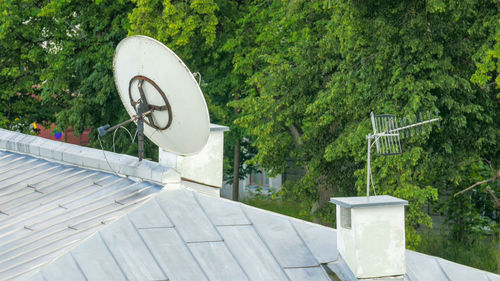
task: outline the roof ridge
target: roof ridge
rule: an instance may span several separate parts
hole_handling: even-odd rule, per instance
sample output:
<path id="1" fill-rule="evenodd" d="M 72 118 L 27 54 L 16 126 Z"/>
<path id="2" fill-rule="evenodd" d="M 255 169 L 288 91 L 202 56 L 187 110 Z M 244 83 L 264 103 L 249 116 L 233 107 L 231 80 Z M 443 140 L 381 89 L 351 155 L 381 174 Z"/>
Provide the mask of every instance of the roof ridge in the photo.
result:
<path id="1" fill-rule="evenodd" d="M 128 177 L 134 177 L 158 183 L 164 183 L 164 173 L 173 169 L 156 162 L 147 160 L 140 161 L 137 157 L 73 144 L 47 139 L 40 137 L 7 130 L 0 128 L 0 150 L 5 150 L 56 162 L 77 166 L 83 168 L 115 173 Z"/>

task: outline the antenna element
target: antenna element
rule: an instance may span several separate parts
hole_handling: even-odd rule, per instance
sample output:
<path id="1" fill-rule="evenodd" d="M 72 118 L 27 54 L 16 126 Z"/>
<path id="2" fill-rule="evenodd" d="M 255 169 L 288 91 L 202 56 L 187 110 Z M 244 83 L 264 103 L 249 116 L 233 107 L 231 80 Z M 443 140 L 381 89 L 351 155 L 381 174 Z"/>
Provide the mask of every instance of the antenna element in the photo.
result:
<path id="1" fill-rule="evenodd" d="M 427 115 L 428 120 L 423 120 L 422 114 L 419 115 L 420 119 L 414 116 L 415 123 L 406 125 L 407 122 L 405 117 L 403 122 L 400 122 L 398 127 L 398 119 L 393 115 L 385 114 L 379 115 L 375 115 L 372 111 L 370 115 L 373 130 L 373 134 L 368 134 L 366 138 L 368 142 L 367 151 L 367 180 L 366 193 L 368 198 L 370 195 L 370 181 L 372 181 L 373 190 L 375 191 L 372 178 L 371 169 L 371 149 L 373 145 L 372 140 L 374 140 L 378 154 L 386 156 L 401 154 L 402 152 L 400 140 L 400 137 L 404 137 L 413 136 L 414 132 L 418 133 L 419 126 L 428 125 L 433 122 L 439 121 L 439 117 L 433 118 L 431 120 L 429 112 Z M 419 130 L 422 132 L 423 128 Z"/>

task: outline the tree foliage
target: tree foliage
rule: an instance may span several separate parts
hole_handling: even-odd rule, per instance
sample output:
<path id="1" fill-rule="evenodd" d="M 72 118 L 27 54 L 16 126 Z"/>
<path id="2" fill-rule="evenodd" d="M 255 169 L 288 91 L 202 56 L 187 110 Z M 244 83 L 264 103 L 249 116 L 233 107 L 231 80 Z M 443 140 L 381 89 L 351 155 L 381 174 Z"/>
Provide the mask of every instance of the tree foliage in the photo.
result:
<path id="1" fill-rule="evenodd" d="M 409 200 L 410 204 L 407 214 L 407 236 L 411 246 L 418 244 L 419 238 L 414 229 L 421 225 L 432 225 L 431 218 L 422 211 L 424 204 L 437 199 L 439 193 L 445 197 L 471 179 L 473 175 L 484 171 L 470 164 L 470 160 L 491 161 L 498 166 L 499 152 L 497 140 L 500 108 L 493 88 L 481 88 L 469 81 L 476 70 L 475 62 L 471 58 L 475 57 L 494 29 L 485 23 L 498 16 L 498 5 L 493 1 L 332 1 L 310 3 L 299 1 L 288 2 L 273 1 L 269 6 L 256 10 L 255 18 L 263 19 L 262 26 L 252 23 L 259 30 L 250 59 L 257 67 L 246 82 L 253 87 L 246 98 L 232 103 L 243 112 L 237 123 L 252 129 L 258 151 L 255 161 L 276 172 L 283 172 L 285 159 L 292 157 L 308 171 L 299 184 L 285 185 L 285 193 L 303 201 L 325 222 L 332 219 L 327 200 L 331 194 L 349 194 L 356 185 L 360 195 L 364 194 L 366 150 L 366 136 L 370 131 L 369 115 L 370 111 L 408 116 L 427 111 L 438 112 L 442 120 L 440 128 L 405 140 L 403 155 L 389 157 L 375 157 L 372 166 L 375 184 L 379 193 L 390 194 Z M 457 217 L 456 211 L 463 217 L 471 210 L 453 208 L 460 199 L 450 198 L 442 209 L 451 218 Z M 474 209 L 476 216 L 487 218 L 484 214 Z M 462 238 L 467 228 L 459 227 Z"/>
<path id="2" fill-rule="evenodd" d="M 130 1 L 109 1 L 105 0 L 85 1 L 58 0 L 52 1 L 27 1 L 7 0 L 1 2 L 5 11 L 0 18 L 0 29 L 3 34 L 2 43 L 9 52 L 2 52 L 7 58 L 13 55 L 18 60 L 7 59 L 18 73 L 3 68 L 7 75 L 18 75 L 20 83 L 16 85 L 8 80 L 3 88 L 9 104 L 16 101 L 19 105 L 10 119 L 30 120 L 23 123 L 22 129 L 26 130 L 28 124 L 34 121 L 51 123 L 55 122 L 59 131 L 71 126 L 79 133 L 86 128 L 93 128 L 91 145 L 98 146 L 96 128 L 107 123 L 115 124 L 128 118 L 117 93 L 113 79 L 112 64 L 115 47 L 127 34 L 129 25 L 127 16 L 134 6 Z M 116 143 L 118 151 L 136 154 L 137 146 L 131 143 L 128 135 L 118 132 Z M 157 159 L 157 148 L 151 143 L 146 142 L 146 156 Z M 32 93 L 38 96 L 38 100 L 28 99 L 23 96 L 17 97 L 15 92 Z M 104 146 L 110 149 L 113 138 L 109 137 L 103 139 Z M 8 66 L 2 61 L 3 66 Z"/>
<path id="3" fill-rule="evenodd" d="M 238 27 L 238 19 L 245 14 L 246 6 L 238 2 L 228 1 L 199 0 L 195 1 L 145 1 L 137 0 L 136 5 L 129 17 L 131 25 L 129 35 L 140 34 L 150 36 L 164 43 L 183 59 L 192 72 L 201 74 L 200 84 L 208 104 L 212 122 L 228 125 L 232 131 L 225 134 L 225 159 L 224 168 L 226 181 L 232 181 L 233 149 L 236 142 L 242 145 L 239 167 L 239 177 L 243 178 L 248 172 L 250 168 L 242 164 L 253 155 L 254 151 L 248 139 L 242 138 L 245 134 L 242 128 L 232 123 L 239 112 L 227 106 L 227 103 L 244 95 L 247 87 L 244 82 L 245 76 L 233 72 L 233 62 L 236 54 L 247 45 L 235 46 L 235 32 Z M 243 37 L 236 40 L 245 40 Z"/>
<path id="4" fill-rule="evenodd" d="M 151 36 L 166 44 L 184 60 L 192 71 L 201 73 L 200 82 L 211 113 L 211 121 L 230 126 L 231 132 L 226 135 L 226 174 L 231 175 L 234 146 L 241 143 L 240 177 L 249 171 L 244 167 L 262 166 L 273 174 L 283 173 L 291 162 L 304 170 L 304 176 L 298 181 L 285 183 L 280 195 L 299 202 L 304 213 L 325 224 L 334 224 L 334 207 L 328 203 L 330 196 L 363 195 L 366 176 L 366 135 L 371 132 L 370 112 L 412 116 L 421 112 L 438 112 L 441 120 L 440 126 L 403 140 L 403 154 L 389 157 L 373 156 L 372 170 L 377 193 L 393 195 L 410 201 L 407 211 L 407 236 L 410 248 L 416 246 L 420 240 L 415 230 L 422 225 L 431 226 L 433 221 L 423 210 L 429 203 L 446 218 L 456 239 L 465 239 L 469 233 L 492 233 L 498 222 L 492 200 L 483 189 L 488 188 L 499 194 L 498 182 L 492 182 L 460 197 L 449 196 L 465 187 L 490 176 L 500 165 L 500 105 L 499 101 L 500 45 L 499 0 L 430 0 L 424 1 L 346 0 L 265 0 L 243 1 L 215 0 L 133 0 L 55 1 L 3 0 L 0 4 L 0 61 L 2 68 L 0 75 L 0 127 L 22 128 L 33 121 L 56 121 L 58 127 L 95 128 L 106 123 L 114 124 L 127 117 L 116 92 L 112 74 L 112 59 L 116 45 L 127 35 L 140 34 Z M 119 151 L 135 154 L 136 147 L 120 133 L 117 142 Z M 155 146 L 148 145 L 149 155 L 156 155 Z M 108 137 L 104 145 L 111 145 Z"/>

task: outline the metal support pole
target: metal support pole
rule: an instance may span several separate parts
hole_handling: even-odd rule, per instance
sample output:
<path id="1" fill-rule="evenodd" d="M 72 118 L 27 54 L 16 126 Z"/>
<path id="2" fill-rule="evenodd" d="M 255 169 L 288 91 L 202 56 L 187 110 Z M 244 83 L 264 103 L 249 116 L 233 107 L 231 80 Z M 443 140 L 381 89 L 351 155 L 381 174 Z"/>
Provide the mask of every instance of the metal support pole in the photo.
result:
<path id="1" fill-rule="evenodd" d="M 143 113 L 146 108 L 146 106 L 141 102 L 138 107 L 138 116 L 140 116 L 137 121 L 138 144 L 138 147 L 139 161 L 143 161 L 141 160 L 144 159 L 144 120 Z"/>
<path id="2" fill-rule="evenodd" d="M 368 142 L 367 160 L 367 182 L 366 193 L 367 197 L 369 197 L 370 187 L 370 176 L 371 172 L 370 161 L 371 157 L 370 153 L 371 149 L 371 137 L 369 134 L 367 137 Z"/>
<path id="3" fill-rule="evenodd" d="M 146 110 L 147 109 L 146 104 L 145 105 L 146 101 L 145 95 L 142 89 L 143 84 L 144 80 L 140 80 L 138 84 L 138 88 L 141 96 L 140 103 L 138 104 L 137 111 L 139 118 L 137 123 L 138 141 L 138 149 L 139 161 L 143 161 L 141 160 L 144 159 L 144 119 L 143 114 Z"/>

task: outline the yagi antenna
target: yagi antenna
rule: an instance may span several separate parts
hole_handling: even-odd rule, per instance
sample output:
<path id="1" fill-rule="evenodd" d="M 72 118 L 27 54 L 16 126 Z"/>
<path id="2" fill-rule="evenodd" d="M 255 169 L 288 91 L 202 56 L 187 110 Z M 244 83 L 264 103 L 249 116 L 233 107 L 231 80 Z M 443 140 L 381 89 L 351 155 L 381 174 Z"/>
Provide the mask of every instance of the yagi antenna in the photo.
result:
<path id="1" fill-rule="evenodd" d="M 198 83 L 184 63 L 172 51 L 157 40 L 144 36 L 132 36 L 122 40 L 116 48 L 113 65 L 115 82 L 123 105 L 131 118 L 119 124 L 112 127 L 108 124 L 97 129 L 100 137 L 127 124 L 133 122 L 137 123 L 138 146 L 139 162 L 144 158 L 144 135 L 164 150 L 180 155 L 191 155 L 200 151 L 207 144 L 209 133 L 209 115 L 205 100 Z"/>
<path id="2" fill-rule="evenodd" d="M 398 120 L 395 115 L 385 114 L 375 115 L 372 111 L 370 115 L 373 130 L 373 134 L 369 134 L 365 137 L 368 141 L 367 166 L 367 184 L 366 191 L 367 197 L 369 197 L 370 191 L 370 181 L 372 181 L 372 187 L 373 185 L 371 170 L 371 150 L 373 145 L 372 141 L 373 139 L 376 146 L 377 154 L 386 156 L 401 154 L 402 152 L 400 138 L 408 137 L 420 133 L 433 122 L 439 121 L 439 117 L 431 118 L 430 114 L 428 111 L 425 121 L 422 114 L 419 114 L 419 117 L 415 116 Z"/>

